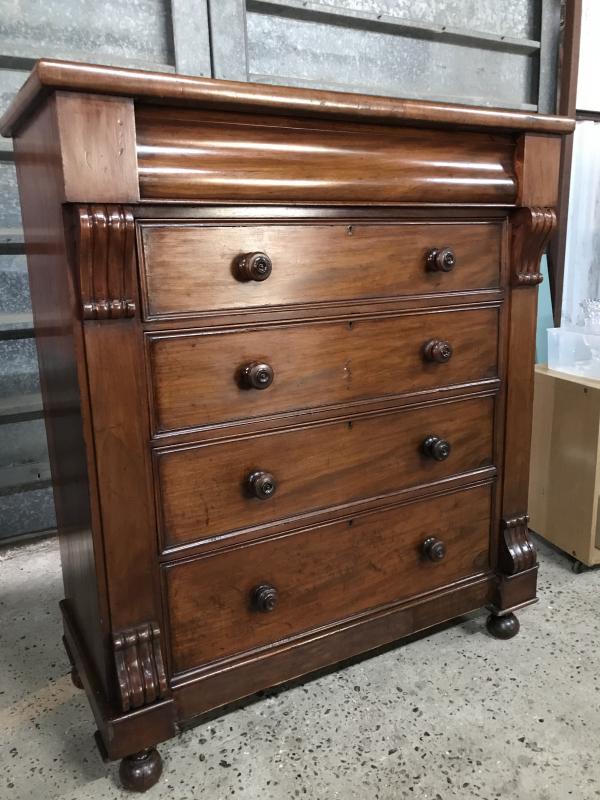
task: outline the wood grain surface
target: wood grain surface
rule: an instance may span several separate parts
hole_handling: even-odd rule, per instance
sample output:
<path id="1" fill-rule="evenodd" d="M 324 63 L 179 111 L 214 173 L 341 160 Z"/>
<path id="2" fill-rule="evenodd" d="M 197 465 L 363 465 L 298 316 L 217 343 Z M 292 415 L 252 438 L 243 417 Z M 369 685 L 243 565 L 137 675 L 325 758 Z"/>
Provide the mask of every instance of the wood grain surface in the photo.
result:
<path id="1" fill-rule="evenodd" d="M 124 757 L 125 784 L 140 791 L 158 778 L 160 760 L 153 748 L 196 714 L 484 606 L 492 607 L 491 632 L 503 630 L 516 609 L 535 601 L 537 565 L 526 527 L 538 263 L 555 218 L 559 135 L 573 131 L 573 120 L 508 111 L 219 81 L 42 59 L 0 123 L 3 134 L 13 133 L 63 564 L 65 640 L 76 679 L 90 698 L 103 757 Z M 241 388 L 245 369 L 255 387 Z M 144 779 L 143 763 L 156 765 Z"/>
<path id="2" fill-rule="evenodd" d="M 365 126 L 265 117 L 250 119 L 243 115 L 212 115 L 202 111 L 182 110 L 166 115 L 161 107 L 140 107 L 136 114 L 140 195 L 144 199 L 178 198 L 203 202 L 242 202 L 246 199 L 271 203 L 293 202 L 356 203 L 358 185 L 363 204 L 425 203 L 438 204 L 451 203 L 514 204 L 517 188 L 514 166 L 515 140 L 507 135 L 447 131 L 442 137 L 439 132 L 410 128 L 392 128 Z"/>
<path id="3" fill-rule="evenodd" d="M 375 607 L 407 598 L 486 570 L 489 565 L 490 489 L 489 485 L 388 511 L 372 513 L 268 541 L 252 544 L 223 554 L 204 557 L 165 569 L 170 624 L 173 671 L 178 672 L 242 651 L 274 643 L 317 626 L 326 625 Z M 266 584 L 277 588 L 278 600 L 273 611 L 264 613 L 253 609 L 251 597 L 254 587 Z M 431 562 L 422 554 L 422 542 L 435 535 L 446 543 L 447 555 L 441 562 Z"/>
<path id="4" fill-rule="evenodd" d="M 205 539 L 234 530 L 259 526 L 319 509 L 395 493 L 404 488 L 442 479 L 454 474 L 469 472 L 492 464 L 493 396 L 438 404 L 402 411 L 368 415 L 347 421 L 340 421 L 197 446 L 160 450 L 156 453 L 159 505 L 162 510 L 162 540 L 168 546 Z M 247 476 L 258 470 L 267 471 L 275 477 L 278 487 L 273 497 L 265 501 L 250 496 L 246 488 Z M 431 433 L 451 442 L 452 451 L 447 460 L 440 462 L 424 456 L 421 451 L 422 442 Z"/>
<path id="5" fill-rule="evenodd" d="M 168 334 L 148 336 L 155 430 L 159 432 L 212 425 L 229 421 L 265 416 L 314 407 L 339 405 L 363 399 L 396 395 L 448 386 L 473 383 L 498 376 L 498 308 L 484 308 L 479 310 L 450 311 L 323 323 L 286 325 L 226 332 Z M 273 383 L 265 389 L 246 388 L 242 375 L 244 366 L 253 362 L 264 362 L 273 369 Z M 427 361 L 424 346 L 434 340 L 447 341 L 454 351 L 447 364 Z"/>
<path id="6" fill-rule="evenodd" d="M 178 106 L 209 107 L 256 113 L 296 113 L 307 116 L 348 120 L 373 120 L 392 125 L 411 123 L 503 130 L 524 130 L 569 133 L 575 128 L 571 119 L 528 112 L 431 102 L 412 99 L 399 99 L 356 94 L 208 79 L 199 77 L 158 73 L 142 70 L 46 59 L 41 59 L 36 64 L 30 76 L 0 121 L 0 133 L 4 136 L 15 135 L 22 124 L 51 91 L 61 89 L 70 91 L 120 95 Z"/>
<path id="7" fill-rule="evenodd" d="M 457 223 L 357 223 L 242 225 L 219 226 L 195 224 L 166 225 L 141 223 L 142 277 L 146 318 L 193 315 L 212 310 L 267 308 L 290 305 L 342 301 L 360 298 L 390 297 L 495 288 L 499 286 L 502 233 L 503 227 L 501 222 Z M 266 252 L 273 264 L 271 275 L 263 282 L 238 280 L 235 275 L 235 262 L 241 255 L 258 251 Z M 456 257 L 456 266 L 448 272 L 426 270 L 426 258 L 431 249 L 452 248 Z"/>

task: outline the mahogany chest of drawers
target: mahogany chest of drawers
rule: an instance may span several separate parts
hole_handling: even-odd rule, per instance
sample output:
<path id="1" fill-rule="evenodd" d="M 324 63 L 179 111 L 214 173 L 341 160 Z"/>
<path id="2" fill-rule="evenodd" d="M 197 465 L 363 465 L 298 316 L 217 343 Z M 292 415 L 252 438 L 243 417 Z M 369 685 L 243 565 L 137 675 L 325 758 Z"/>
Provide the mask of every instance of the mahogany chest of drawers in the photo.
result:
<path id="1" fill-rule="evenodd" d="M 529 114 L 215 81 L 42 60 L 3 119 L 2 133 L 14 137 L 64 574 L 64 638 L 75 681 L 85 688 L 97 721 L 99 747 L 105 758 L 120 758 L 123 785 L 142 791 L 157 780 L 162 766 L 155 745 L 174 735 L 182 722 L 244 696 L 484 606 L 490 607 L 489 630 L 506 639 L 519 630 L 513 611 L 535 601 L 537 565 L 526 522 L 536 303 L 540 256 L 554 225 L 561 137 L 573 129 L 570 120 Z"/>

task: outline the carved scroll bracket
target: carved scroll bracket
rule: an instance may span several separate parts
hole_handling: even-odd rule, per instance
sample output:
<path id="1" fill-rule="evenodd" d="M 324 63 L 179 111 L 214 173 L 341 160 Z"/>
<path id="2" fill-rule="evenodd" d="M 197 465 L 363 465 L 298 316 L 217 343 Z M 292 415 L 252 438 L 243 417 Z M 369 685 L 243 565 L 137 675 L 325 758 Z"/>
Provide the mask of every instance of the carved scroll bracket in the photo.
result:
<path id="1" fill-rule="evenodd" d="M 524 571 L 536 566 L 537 558 L 535 549 L 529 537 L 528 525 L 529 517 L 525 514 L 502 520 L 500 566 L 503 573 L 507 575 L 513 575 Z"/>
<path id="2" fill-rule="evenodd" d="M 94 205 L 78 207 L 79 236 L 78 241 L 78 253 L 80 286 L 83 320 L 103 320 L 133 317 L 135 313 L 135 241 L 134 220 L 131 210 L 122 206 Z"/>
<path id="3" fill-rule="evenodd" d="M 520 208 L 512 217 L 512 245 L 511 249 L 512 283 L 517 286 L 535 286 L 542 282 L 543 277 L 540 271 L 540 261 L 549 238 L 556 225 L 557 220 L 555 211 L 550 208 L 533 208 Z"/>
<path id="4" fill-rule="evenodd" d="M 124 630 L 113 635 L 113 644 L 115 661 L 122 711 L 126 711 L 148 705 L 164 697 L 167 691 L 167 684 L 160 643 L 160 631 L 157 623 L 146 623 L 137 627 Z"/>

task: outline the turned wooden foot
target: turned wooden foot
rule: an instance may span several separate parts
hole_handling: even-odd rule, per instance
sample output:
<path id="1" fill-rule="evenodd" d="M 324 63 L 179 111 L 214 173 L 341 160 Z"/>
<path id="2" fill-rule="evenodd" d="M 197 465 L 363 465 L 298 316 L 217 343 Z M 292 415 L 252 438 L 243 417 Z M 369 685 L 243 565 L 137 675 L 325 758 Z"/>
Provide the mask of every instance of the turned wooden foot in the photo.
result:
<path id="1" fill-rule="evenodd" d="M 74 686 L 78 689 L 84 689 L 81 679 L 77 670 L 74 666 L 71 671 L 71 679 Z"/>
<path id="2" fill-rule="evenodd" d="M 492 613 L 487 620 L 487 629 L 492 636 L 501 639 L 509 639 L 513 637 L 519 632 L 520 624 L 516 616 L 512 613 L 504 615 L 497 615 Z"/>
<path id="3" fill-rule="evenodd" d="M 139 792 L 143 792 L 147 790 L 157 783 L 162 773 L 162 759 L 156 748 L 151 748 L 122 759 L 119 770 L 120 779 L 123 787 L 129 790 Z"/>

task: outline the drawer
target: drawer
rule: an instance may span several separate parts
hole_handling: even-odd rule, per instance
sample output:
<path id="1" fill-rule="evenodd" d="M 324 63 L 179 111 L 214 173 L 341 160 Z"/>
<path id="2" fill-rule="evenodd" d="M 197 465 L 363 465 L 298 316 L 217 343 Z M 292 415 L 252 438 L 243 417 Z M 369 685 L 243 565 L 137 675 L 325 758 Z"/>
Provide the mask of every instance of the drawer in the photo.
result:
<path id="1" fill-rule="evenodd" d="M 501 247 L 503 224 L 497 221 L 470 223 L 356 223 L 241 225 L 221 225 L 141 223 L 141 270 L 145 317 L 150 318 L 316 303 L 493 288 L 499 287 Z M 450 271 L 427 268 L 427 257 L 431 250 L 452 249 L 456 262 Z M 255 253 L 264 253 L 269 262 L 246 258 L 246 272 L 240 268 L 240 258 Z"/>
<path id="2" fill-rule="evenodd" d="M 176 674 L 218 659 L 262 647 L 335 622 L 442 587 L 489 569 L 491 487 L 479 487 L 389 510 L 362 514 L 351 520 L 345 520 L 166 567 L 164 572 L 171 636 L 172 668 Z M 446 555 L 439 562 L 428 559 L 423 546 L 428 538 L 443 541 Z"/>
<path id="3" fill-rule="evenodd" d="M 259 529 L 277 521 L 340 505 L 393 494 L 401 490 L 490 466 L 492 462 L 493 397 L 483 397 L 370 415 L 270 433 L 196 445 L 155 451 L 163 545 L 167 547 L 209 539 L 238 529 Z M 424 453 L 423 444 L 431 435 L 451 444 L 450 454 L 442 461 Z M 444 456 L 439 445 L 435 454 Z"/>
<path id="4" fill-rule="evenodd" d="M 350 321 L 285 325 L 235 332 L 151 335 L 149 341 L 155 431 L 162 432 L 321 407 L 474 382 L 497 377 L 498 308 L 486 308 L 472 311 L 454 311 Z"/>
<path id="5" fill-rule="evenodd" d="M 136 104 L 135 117 L 140 195 L 143 200 L 181 200 L 206 203 L 301 205 L 373 205 L 418 204 L 455 205 L 476 204 L 515 205 L 518 183 L 514 134 L 498 131 L 428 130 L 426 124 L 414 128 L 415 121 L 385 119 L 385 111 L 377 124 L 322 118 L 318 120 L 296 115 L 283 100 L 278 110 L 287 116 L 261 114 L 260 119 L 245 113 L 218 112 L 213 109 L 167 109 L 147 104 L 147 98 Z M 377 3 L 353 0 L 338 5 L 374 8 Z M 255 97 L 257 103 L 275 90 L 259 88 Z M 470 110 L 462 112 L 461 124 L 475 123 Z M 310 99 L 306 106 L 330 104 Z M 344 112 L 348 109 L 346 98 L 342 103 Z"/>

